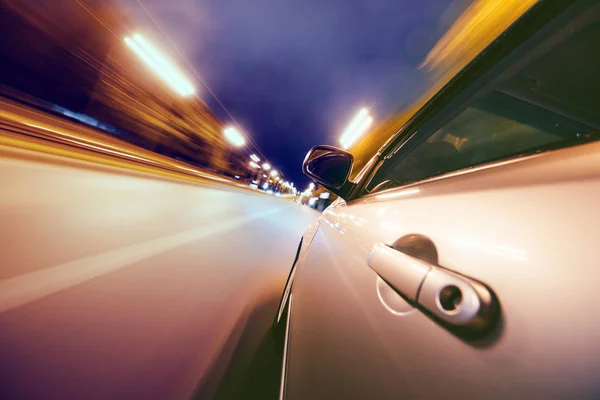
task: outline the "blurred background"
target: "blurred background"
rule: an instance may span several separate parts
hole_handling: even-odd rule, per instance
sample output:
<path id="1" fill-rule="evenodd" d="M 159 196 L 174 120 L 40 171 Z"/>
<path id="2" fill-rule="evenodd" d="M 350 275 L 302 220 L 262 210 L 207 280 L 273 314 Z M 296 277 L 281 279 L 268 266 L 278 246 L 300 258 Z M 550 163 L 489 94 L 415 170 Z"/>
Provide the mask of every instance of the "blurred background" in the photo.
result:
<path id="1" fill-rule="evenodd" d="M 211 171 L 255 181 L 260 189 L 265 183 L 249 163 L 256 153 L 259 166 L 268 161 L 305 188 L 308 183 L 298 169 L 307 150 L 317 143 L 338 143 L 357 113 L 368 111 L 369 121 L 347 145 L 358 159 L 355 175 L 370 157 L 423 103 L 535 1 L 431 0 L 417 6 L 409 1 L 360 1 L 319 4 L 230 1 L 224 2 L 176 0 L 167 3 L 154 0 L 60 0 L 2 0 L 1 23 L 7 34 L 0 40 L 2 63 L 1 92 L 5 97 L 100 130 L 106 134 L 148 150 Z M 185 94 L 173 88 L 124 39 L 140 34 L 187 82 L 193 91 Z M 243 135 L 242 143 L 229 143 L 223 132 L 230 125 Z"/>
<path id="2" fill-rule="evenodd" d="M 320 143 L 343 147 L 355 155 L 355 177 L 378 149 L 452 77 L 533 4 L 535 0 L 172 0 L 0 0 L 0 212 L 2 264 L 0 271 L 0 398 L 276 398 L 281 368 L 269 330 L 302 234 L 337 197 L 303 177 L 300 166 L 309 148 Z"/>

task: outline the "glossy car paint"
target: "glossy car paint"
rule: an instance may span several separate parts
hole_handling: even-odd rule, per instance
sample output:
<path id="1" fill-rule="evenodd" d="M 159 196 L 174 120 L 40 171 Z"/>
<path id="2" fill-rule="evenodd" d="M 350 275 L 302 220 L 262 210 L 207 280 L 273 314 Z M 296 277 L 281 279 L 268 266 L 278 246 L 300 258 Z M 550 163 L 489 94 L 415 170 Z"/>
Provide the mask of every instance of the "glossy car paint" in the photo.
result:
<path id="1" fill-rule="evenodd" d="M 451 398 L 590 398 L 600 393 L 595 371 L 600 367 L 600 325 L 594 305 L 599 285 L 596 252 L 600 214 L 597 203 L 600 186 L 600 142 L 487 166 L 368 196 L 347 204 L 341 201 L 325 211 L 321 225 L 297 269 L 293 290 L 294 299 L 287 352 L 286 399 Z M 502 316 L 498 329 L 482 341 L 467 341 L 446 329 L 425 313 L 408 303 L 379 278 L 367 265 L 368 253 L 376 243 L 390 244 L 402 236 L 416 233 L 430 238 L 436 246 L 441 266 L 488 284 L 496 293 L 501 304 Z"/>
<path id="2" fill-rule="evenodd" d="M 303 258 L 297 262 L 290 298 L 294 298 L 287 315 L 286 350 L 281 397 L 289 399 L 503 398 L 600 398 L 600 386 L 595 375 L 600 365 L 600 323 L 594 304 L 600 282 L 596 252 L 600 217 L 597 199 L 600 194 L 600 143 L 596 142 L 469 168 L 400 187 L 334 203 L 323 214 L 319 227 L 310 231 L 313 243 L 303 243 Z M 493 330 L 480 337 L 470 337 L 442 322 L 422 304 L 420 296 L 431 273 L 418 288 L 394 279 L 385 282 L 368 262 L 373 249 L 384 249 L 409 235 L 420 235 L 434 245 L 438 265 L 443 271 L 486 284 L 501 305 L 498 321 Z M 470 83 L 487 68 L 502 72 L 504 67 L 493 57 L 506 53 L 506 39 L 471 69 L 440 97 L 451 103 L 453 88 L 468 92 Z M 528 38 L 534 31 L 526 31 L 534 17 L 503 37 Z M 391 148 L 399 148 L 403 139 L 391 139 L 377 157 L 385 157 Z M 568 3 L 545 1 L 539 15 L 555 15 L 548 10 Z M 393 273 L 394 256 L 387 257 L 383 273 Z M 369 174 L 365 169 L 357 179 L 359 191 Z M 594 1 L 578 1 L 576 7 L 593 7 Z M 423 112 L 421 119 L 435 118 L 435 112 Z M 563 22 L 579 11 L 560 14 Z M 406 291 L 402 295 L 390 287 L 390 283 Z M 554 24 L 545 31 L 556 32 Z M 377 165 L 377 159 L 366 168 Z"/>

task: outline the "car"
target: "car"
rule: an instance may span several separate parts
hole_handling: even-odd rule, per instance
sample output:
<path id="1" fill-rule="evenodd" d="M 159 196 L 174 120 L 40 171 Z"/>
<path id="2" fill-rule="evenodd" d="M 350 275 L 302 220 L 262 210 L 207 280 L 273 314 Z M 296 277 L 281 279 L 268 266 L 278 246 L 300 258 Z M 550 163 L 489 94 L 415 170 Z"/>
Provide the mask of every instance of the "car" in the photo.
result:
<path id="1" fill-rule="evenodd" d="M 302 164 L 305 174 L 338 197 L 307 230 L 302 238 L 272 327 L 282 356 L 281 399 L 385 399 L 500 398 L 505 399 L 600 398 L 600 315 L 594 304 L 600 293 L 600 142 L 600 2 L 565 1 L 539 1 L 439 90 L 399 131 L 395 133 L 352 180 L 353 154 L 331 146 L 315 146 Z"/>

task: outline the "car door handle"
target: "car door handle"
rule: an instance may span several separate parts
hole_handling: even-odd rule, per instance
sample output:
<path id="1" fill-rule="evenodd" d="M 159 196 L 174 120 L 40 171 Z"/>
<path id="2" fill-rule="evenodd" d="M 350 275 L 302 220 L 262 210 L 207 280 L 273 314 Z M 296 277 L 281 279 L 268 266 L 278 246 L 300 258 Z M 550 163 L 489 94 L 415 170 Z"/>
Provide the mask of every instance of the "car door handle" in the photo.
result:
<path id="1" fill-rule="evenodd" d="M 369 267 L 374 270 L 377 274 L 407 300 L 413 303 L 417 302 L 419 291 L 426 276 L 432 267 L 429 263 L 420 260 L 381 243 L 374 245 L 369 254 L 368 263 Z"/>
<path id="2" fill-rule="evenodd" d="M 368 258 L 368 265 L 372 269 L 404 298 L 445 326 L 461 333 L 470 334 L 478 334 L 487 332 L 496 325 L 500 315 L 499 303 L 494 293 L 486 285 L 471 278 L 464 276 L 433 263 L 409 255 L 392 247 L 380 243 L 373 246 Z"/>

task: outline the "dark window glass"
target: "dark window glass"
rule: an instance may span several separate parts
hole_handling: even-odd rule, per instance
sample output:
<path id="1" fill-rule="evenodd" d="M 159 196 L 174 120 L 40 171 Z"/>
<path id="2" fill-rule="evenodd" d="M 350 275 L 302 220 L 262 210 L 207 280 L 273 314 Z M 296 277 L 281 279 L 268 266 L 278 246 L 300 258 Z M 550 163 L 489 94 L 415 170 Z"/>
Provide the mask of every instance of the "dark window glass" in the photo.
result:
<path id="1" fill-rule="evenodd" d="M 307 169 L 310 173 L 316 176 L 324 183 L 334 186 L 341 186 L 345 181 L 348 176 L 349 170 L 351 166 L 351 160 L 348 156 L 332 153 L 325 154 L 313 160 L 308 162 Z"/>
<path id="2" fill-rule="evenodd" d="M 493 161 L 580 144 L 598 139 L 600 128 L 600 54 L 597 50 L 600 42 L 600 24 L 597 17 L 592 22 L 505 81 L 483 95 L 409 152 L 400 152 L 387 161 L 379 170 L 369 186 L 371 190 L 380 190 L 424 179 L 449 172 Z"/>

